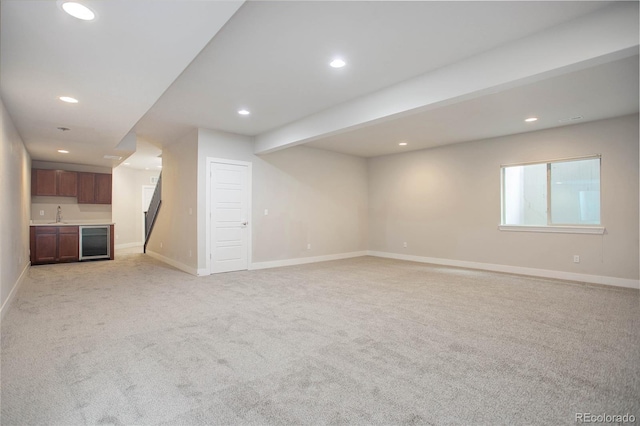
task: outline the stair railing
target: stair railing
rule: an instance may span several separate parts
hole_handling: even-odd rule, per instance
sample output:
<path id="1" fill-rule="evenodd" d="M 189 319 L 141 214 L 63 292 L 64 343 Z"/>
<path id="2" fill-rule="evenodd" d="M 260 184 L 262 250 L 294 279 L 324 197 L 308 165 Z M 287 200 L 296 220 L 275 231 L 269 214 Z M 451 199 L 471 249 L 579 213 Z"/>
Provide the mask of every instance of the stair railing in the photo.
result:
<path id="1" fill-rule="evenodd" d="M 145 240 L 144 245 L 143 252 L 146 253 L 146 248 L 160 208 L 161 203 L 162 181 L 162 174 L 161 172 L 149 206 L 148 211 L 144 212 L 145 218 Z"/>

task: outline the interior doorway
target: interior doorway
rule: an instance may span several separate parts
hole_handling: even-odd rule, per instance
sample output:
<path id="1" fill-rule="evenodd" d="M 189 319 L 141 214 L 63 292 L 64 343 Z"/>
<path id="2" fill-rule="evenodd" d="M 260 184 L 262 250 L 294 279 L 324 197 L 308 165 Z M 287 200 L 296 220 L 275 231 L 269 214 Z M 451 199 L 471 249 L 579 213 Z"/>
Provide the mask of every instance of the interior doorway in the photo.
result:
<path id="1" fill-rule="evenodd" d="M 208 162 L 208 225 L 208 257 L 209 273 L 215 273 L 245 270 L 249 268 L 251 248 L 251 163 L 238 161 L 210 158 Z"/>

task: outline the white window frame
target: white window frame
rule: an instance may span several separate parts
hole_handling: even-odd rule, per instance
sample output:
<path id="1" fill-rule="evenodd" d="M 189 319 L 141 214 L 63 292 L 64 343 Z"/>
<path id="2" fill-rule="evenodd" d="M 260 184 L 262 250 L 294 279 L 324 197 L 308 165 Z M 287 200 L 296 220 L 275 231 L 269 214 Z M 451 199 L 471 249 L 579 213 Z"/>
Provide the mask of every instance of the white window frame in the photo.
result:
<path id="1" fill-rule="evenodd" d="M 593 159 L 602 159 L 600 154 L 586 156 L 556 159 L 543 161 L 537 161 L 500 165 L 500 189 L 501 193 L 500 224 L 497 228 L 501 231 L 530 232 L 553 233 L 590 234 L 602 235 L 605 231 L 605 227 L 601 223 L 597 225 L 555 225 L 551 224 L 551 180 L 550 176 L 551 164 L 556 163 Z M 547 170 L 547 225 L 505 225 L 505 181 L 504 177 L 505 173 L 505 168 L 509 167 L 531 165 L 539 165 L 546 164 Z M 600 198 L 600 207 L 602 212 L 602 204 Z"/>

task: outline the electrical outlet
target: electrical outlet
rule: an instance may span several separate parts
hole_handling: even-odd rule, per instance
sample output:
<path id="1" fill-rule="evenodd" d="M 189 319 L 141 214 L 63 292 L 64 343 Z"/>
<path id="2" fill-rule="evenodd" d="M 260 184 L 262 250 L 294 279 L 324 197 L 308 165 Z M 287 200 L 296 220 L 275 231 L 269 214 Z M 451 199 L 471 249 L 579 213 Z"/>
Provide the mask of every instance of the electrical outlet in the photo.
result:
<path id="1" fill-rule="evenodd" d="M 192 257 L 192 250 L 189 250 L 189 257 Z"/>
<path id="2" fill-rule="evenodd" d="M 580 256 L 578 255 L 574 255 L 573 258 L 573 262 L 576 263 L 580 263 Z"/>
<path id="3" fill-rule="evenodd" d="M 163 242 L 160 242 L 160 248 L 163 248 Z"/>
<path id="4" fill-rule="evenodd" d="M 309 244 L 311 243 L 307 244 L 307 250 L 311 250 L 311 244 Z"/>
<path id="5" fill-rule="evenodd" d="M 403 247 L 406 248 L 407 248 L 407 242 L 403 242 Z"/>
<path id="6" fill-rule="evenodd" d="M 192 215 L 192 208 L 189 208 L 189 215 Z"/>
<path id="7" fill-rule="evenodd" d="M 268 209 L 264 209 L 264 214 L 266 217 L 269 213 L 269 210 Z"/>
<path id="8" fill-rule="evenodd" d="M 40 210 L 39 214 L 41 215 L 39 216 L 44 216 L 44 210 Z"/>

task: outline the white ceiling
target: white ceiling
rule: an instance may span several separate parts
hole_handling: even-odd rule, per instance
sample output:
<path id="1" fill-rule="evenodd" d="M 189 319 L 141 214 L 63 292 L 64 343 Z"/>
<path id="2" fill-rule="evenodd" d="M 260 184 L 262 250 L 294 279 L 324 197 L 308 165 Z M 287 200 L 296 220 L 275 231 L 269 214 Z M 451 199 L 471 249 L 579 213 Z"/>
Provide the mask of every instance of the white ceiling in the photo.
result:
<path id="1" fill-rule="evenodd" d="M 120 162 L 103 160 L 105 154 L 128 156 L 132 151 L 120 143 L 129 132 L 159 147 L 173 142 L 196 126 L 258 137 L 304 119 L 428 73 L 517 42 L 576 20 L 593 17 L 616 6 L 611 2 L 585 1 L 551 2 L 529 1 L 490 2 L 432 1 L 400 2 L 263 1 L 235 2 L 180 0 L 153 2 L 142 0 L 84 0 L 98 15 L 96 22 L 80 22 L 62 12 L 56 1 L 1 0 L 0 85 L 3 100 L 33 159 L 114 166 Z M 310 145 L 367 157 L 397 152 L 399 139 L 408 140 L 407 150 L 562 125 L 558 120 L 580 114 L 584 121 L 638 111 L 638 57 L 622 59 L 493 93 L 363 125 L 356 129 L 314 138 Z M 348 61 L 344 69 L 331 69 L 327 63 L 336 55 Z M 532 126 L 523 126 L 522 115 L 537 114 L 542 118 Z M 56 99 L 64 94 L 81 99 L 78 105 L 66 105 Z M 156 151 L 144 148 L 136 156 L 156 157 Z M 249 108 L 251 116 L 238 116 L 238 108 Z M 55 152 L 60 147 L 72 151 L 63 157 Z M 68 133 L 55 130 L 60 126 L 72 128 Z M 504 63 L 495 66 L 509 68 L 514 64 Z"/>
<path id="2" fill-rule="evenodd" d="M 121 163 L 119 167 L 134 169 L 139 170 L 160 171 L 162 167 L 162 149 L 154 145 L 143 139 L 138 138 L 136 148 L 136 152 L 134 153 Z"/>
<path id="3" fill-rule="evenodd" d="M 388 120 L 365 127 L 312 141 L 306 145 L 366 157 L 371 157 L 433 147 L 441 145 L 538 130 L 624 115 L 638 112 L 639 74 L 639 57 L 635 55 L 627 58 L 477 98 Z M 539 117 L 537 122 L 524 122 L 527 117 Z M 406 142 L 407 146 L 399 146 L 399 142 Z"/>
<path id="4" fill-rule="evenodd" d="M 206 1 L 169 1 L 107 0 L 86 2 L 96 13 L 97 19 L 90 22 L 79 20 L 65 14 L 56 0 L 1 0 L 0 53 L 0 88 L 3 101 L 33 159 L 108 166 L 114 166 L 117 162 L 103 159 L 103 155 L 130 155 L 132 151 L 116 149 L 122 139 L 241 5 L 241 1 L 210 2 Z M 79 104 L 66 104 L 58 100 L 59 95 L 78 98 Z M 63 155 L 56 152 L 60 148 L 70 150 L 69 154 Z M 69 131 L 61 132 L 57 127 L 68 127 Z"/>

